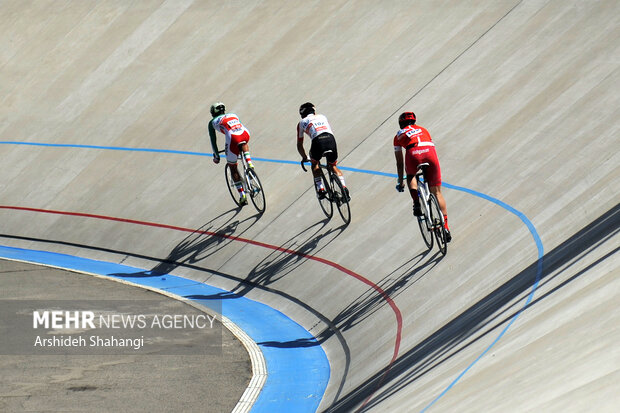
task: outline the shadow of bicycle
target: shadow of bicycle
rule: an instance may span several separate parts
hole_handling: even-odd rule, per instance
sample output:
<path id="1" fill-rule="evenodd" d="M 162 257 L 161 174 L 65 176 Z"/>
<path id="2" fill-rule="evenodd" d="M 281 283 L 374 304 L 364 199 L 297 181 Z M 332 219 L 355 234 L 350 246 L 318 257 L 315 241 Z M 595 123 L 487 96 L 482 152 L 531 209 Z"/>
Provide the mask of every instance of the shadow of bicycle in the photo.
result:
<path id="1" fill-rule="evenodd" d="M 166 258 L 160 259 L 151 270 L 132 273 L 119 273 L 111 275 L 125 278 L 154 277 L 169 274 L 178 267 L 195 264 L 206 259 L 224 248 L 252 227 L 260 217 L 259 213 L 242 220 L 236 219 L 241 209 L 236 208 L 227 211 L 212 219 L 191 233 L 172 249 Z M 238 232 L 240 228 L 244 230 Z"/>

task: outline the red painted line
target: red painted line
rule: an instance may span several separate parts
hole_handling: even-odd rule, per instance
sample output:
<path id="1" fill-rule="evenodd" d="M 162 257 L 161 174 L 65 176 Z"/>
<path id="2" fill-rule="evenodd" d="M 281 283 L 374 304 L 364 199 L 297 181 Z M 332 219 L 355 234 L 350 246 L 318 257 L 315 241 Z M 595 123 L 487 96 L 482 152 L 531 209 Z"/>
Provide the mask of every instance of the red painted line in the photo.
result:
<path id="1" fill-rule="evenodd" d="M 394 313 L 396 318 L 397 328 L 393 356 L 385 372 L 373 393 L 367 397 L 362 406 L 363 408 L 372 397 L 383 381 L 391 369 L 393 364 L 398 357 L 402 335 L 402 316 L 400 310 L 390 296 L 380 287 L 366 278 L 332 261 L 302 252 L 273 245 L 250 239 L 207 231 L 187 228 L 145 221 L 85 213 L 53 210 L 14 206 L 6 206 L 0 205 L 0 209 L 23 211 L 50 214 L 88 218 L 126 223 L 185 232 L 195 233 L 228 239 L 292 255 L 299 256 L 306 259 L 322 263 L 348 275 L 367 285 L 377 292 L 382 298 L 391 308 Z"/>

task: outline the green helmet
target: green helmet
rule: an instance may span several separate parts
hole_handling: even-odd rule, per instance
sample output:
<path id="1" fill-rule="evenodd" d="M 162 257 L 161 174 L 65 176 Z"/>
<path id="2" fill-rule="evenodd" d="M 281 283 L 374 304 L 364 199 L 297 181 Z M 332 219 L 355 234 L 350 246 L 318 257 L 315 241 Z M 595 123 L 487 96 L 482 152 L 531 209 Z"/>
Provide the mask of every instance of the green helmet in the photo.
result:
<path id="1" fill-rule="evenodd" d="M 215 102 L 217 103 L 212 104 L 210 110 L 211 115 L 214 117 L 224 114 L 226 109 L 224 103 L 220 102 Z"/>

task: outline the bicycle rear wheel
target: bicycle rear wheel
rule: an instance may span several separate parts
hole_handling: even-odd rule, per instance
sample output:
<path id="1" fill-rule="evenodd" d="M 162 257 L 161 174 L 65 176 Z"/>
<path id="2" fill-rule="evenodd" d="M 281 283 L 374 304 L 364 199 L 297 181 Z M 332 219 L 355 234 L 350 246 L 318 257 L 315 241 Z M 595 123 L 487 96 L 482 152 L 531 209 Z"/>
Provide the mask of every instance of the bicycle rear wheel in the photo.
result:
<path id="1" fill-rule="evenodd" d="M 333 194 L 330 186 L 326 179 L 324 174 L 321 172 L 321 178 L 323 182 L 323 185 L 327 192 L 326 196 L 323 198 L 318 198 L 318 201 L 321 208 L 327 218 L 330 219 L 333 215 L 333 204 L 332 202 L 333 198 Z M 315 183 L 315 190 L 318 196 L 318 192 Z"/>
<path id="2" fill-rule="evenodd" d="M 416 175 L 417 184 L 418 192 L 418 197 L 420 201 L 423 215 L 416 217 L 417 219 L 420 231 L 425 244 L 429 250 L 433 248 L 434 240 L 432 228 L 432 224 L 430 218 L 430 202 L 426 202 L 428 194 L 428 188 L 425 184 L 421 182 L 418 175 Z"/>
<path id="3" fill-rule="evenodd" d="M 266 206 L 264 191 L 261 183 L 255 170 L 250 168 L 246 170 L 247 191 L 249 194 L 252 202 L 257 210 L 260 214 L 264 213 Z"/>
<path id="4" fill-rule="evenodd" d="M 439 250 L 444 256 L 447 252 L 447 246 L 445 228 L 443 213 L 442 213 L 437 200 L 434 194 L 430 194 L 429 202 L 430 206 L 432 227 Z"/>
<path id="5" fill-rule="evenodd" d="M 351 216 L 350 207 L 347 195 L 343 186 L 340 180 L 337 175 L 330 175 L 331 179 L 332 187 L 333 199 L 338 209 L 340 215 L 344 221 L 346 226 L 351 222 Z"/>
<path id="6" fill-rule="evenodd" d="M 225 176 L 227 184 L 227 187 L 232 198 L 234 202 L 237 206 L 240 206 L 239 197 L 239 192 L 236 187 L 234 181 L 232 177 L 232 173 L 229 165 L 228 162 L 225 166 Z"/>
<path id="7" fill-rule="evenodd" d="M 432 249 L 434 242 L 433 233 L 430 227 L 427 215 L 423 215 L 417 217 L 418 224 L 425 244 L 429 250 Z"/>

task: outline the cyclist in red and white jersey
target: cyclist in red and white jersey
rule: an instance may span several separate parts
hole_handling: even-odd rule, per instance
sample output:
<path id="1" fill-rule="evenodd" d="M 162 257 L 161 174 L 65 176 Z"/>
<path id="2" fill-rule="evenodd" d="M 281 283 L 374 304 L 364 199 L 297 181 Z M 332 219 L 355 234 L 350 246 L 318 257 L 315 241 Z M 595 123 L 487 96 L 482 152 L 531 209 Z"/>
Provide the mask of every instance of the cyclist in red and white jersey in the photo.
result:
<path id="1" fill-rule="evenodd" d="M 239 192 L 241 205 L 247 204 L 247 198 L 240 175 L 237 168 L 237 159 L 240 148 L 248 163 L 249 167 L 253 168 L 248 145 L 250 138 L 249 132 L 240 121 L 237 115 L 233 113 L 226 113 L 225 105 L 221 102 L 216 102 L 211 106 L 210 111 L 213 118 L 208 124 L 208 128 L 213 151 L 213 162 L 217 164 L 221 161 L 217 145 L 216 134 L 216 129 L 225 135 L 225 148 L 226 158 L 231 171 L 232 177 Z"/>
<path id="2" fill-rule="evenodd" d="M 336 166 L 338 157 L 337 144 L 330 125 L 326 117 L 321 114 L 316 114 L 314 104 L 307 102 L 300 106 L 299 112 L 302 119 L 297 126 L 297 149 L 302 158 L 303 162 L 311 161 L 313 176 L 319 197 L 322 198 L 326 196 L 326 191 L 321 178 L 319 162 L 324 155 L 328 165 L 334 173 L 338 176 L 348 198 L 350 198 L 348 188 L 346 187 L 345 180 L 340 169 Z M 311 138 L 310 159 L 307 156 L 303 144 L 305 134 Z"/>
<path id="3" fill-rule="evenodd" d="M 403 180 L 403 163 L 405 171 L 410 194 L 414 204 L 413 209 L 415 217 L 422 215 L 421 206 L 419 201 L 415 176 L 419 164 L 426 163 L 430 164 L 425 173 L 431 192 L 436 196 L 441 210 L 444 216 L 447 241 L 452 240 L 448 225 L 447 206 L 441 191 L 441 170 L 434 144 L 428 131 L 424 128 L 416 124 L 416 115 L 412 112 L 405 112 L 400 115 L 398 120 L 400 129 L 396 134 L 393 141 L 396 161 L 398 180 L 397 188 L 401 193 L 404 189 Z M 403 147 L 406 152 L 403 160 Z"/>

